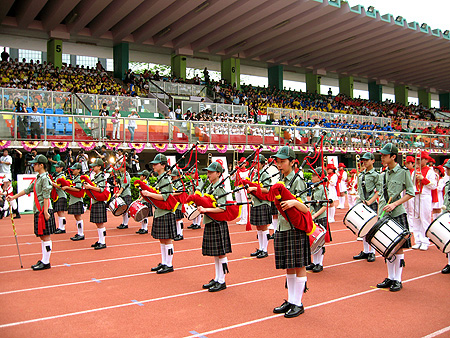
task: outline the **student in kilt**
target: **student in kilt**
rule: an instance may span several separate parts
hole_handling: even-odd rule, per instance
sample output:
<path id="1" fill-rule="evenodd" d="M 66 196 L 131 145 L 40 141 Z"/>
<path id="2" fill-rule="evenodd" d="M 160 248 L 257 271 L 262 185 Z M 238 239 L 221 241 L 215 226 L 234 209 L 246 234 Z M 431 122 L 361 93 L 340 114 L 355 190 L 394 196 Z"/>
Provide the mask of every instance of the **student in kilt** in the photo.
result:
<path id="1" fill-rule="evenodd" d="M 64 213 L 68 210 L 67 199 L 67 195 L 56 182 L 58 178 L 64 177 L 63 171 L 65 167 L 65 163 L 62 161 L 58 161 L 55 166 L 55 172 L 53 176 L 52 185 L 56 190 L 58 197 L 57 201 L 53 204 L 53 211 L 57 213 L 58 217 L 58 227 L 54 234 L 61 234 L 66 233 L 65 227 L 66 223 L 66 219 Z"/>
<path id="2" fill-rule="evenodd" d="M 179 241 L 184 239 L 183 236 L 183 221 L 184 216 L 182 212 L 182 205 L 180 204 L 175 211 L 175 215 L 176 223 L 177 234 L 174 239 L 174 241 Z M 171 174 L 172 181 L 176 180 L 180 178 L 181 178 L 181 174 L 177 168 L 173 168 L 175 169 L 172 169 Z M 174 190 L 177 191 L 183 190 L 184 187 L 182 182 L 179 180 L 174 183 L 173 184 Z M 174 195 L 177 195 L 182 193 L 174 193 Z"/>
<path id="3" fill-rule="evenodd" d="M 274 202 L 271 202 L 270 205 L 271 205 L 271 209 L 272 221 L 270 227 L 269 225 L 269 229 L 273 229 L 274 230 L 272 236 L 271 234 L 270 239 L 274 239 L 274 234 L 277 230 L 278 226 L 278 211 L 276 207 Z M 268 162 L 269 164 L 275 160 L 274 158 L 269 158 Z"/>
<path id="4" fill-rule="evenodd" d="M 310 203 L 310 209 L 312 216 L 312 218 L 316 224 L 321 226 L 326 229 L 325 242 L 328 243 L 332 241 L 330 227 L 327 221 L 327 203 Z M 323 261 L 325 250 L 325 245 L 319 251 L 313 254 L 313 262 L 305 268 L 307 271 L 311 270 L 316 273 L 323 271 Z M 312 189 L 311 200 L 326 200 L 328 196 L 328 191 L 326 191 L 325 183 L 319 185 Z M 322 175 L 322 168 L 318 167 L 312 173 L 311 179 L 312 183 L 320 182 L 320 178 Z"/>
<path id="5" fill-rule="evenodd" d="M 450 211 L 450 180 L 447 180 L 447 181 L 444 188 L 444 196 L 443 209 L 445 213 L 445 210 Z M 441 272 L 444 274 L 450 274 L 450 253 L 447 253 L 448 263 L 442 270 Z M 450 161 L 448 161 L 442 166 L 445 168 L 447 176 L 449 176 L 450 174 Z"/>
<path id="6" fill-rule="evenodd" d="M 143 199 L 142 195 L 138 200 L 140 202 L 145 205 L 149 208 L 149 214 L 147 218 L 143 219 L 141 222 L 141 228 L 135 233 L 140 234 L 148 234 L 148 217 L 149 217 L 153 216 L 152 204 Z M 150 175 L 149 171 L 145 170 L 138 172 L 139 178 L 143 182 L 148 185 L 148 178 Z"/>
<path id="7" fill-rule="evenodd" d="M 387 165 L 387 169 L 380 175 L 379 186 L 380 195 L 378 213 L 380 216 L 384 210 L 386 216 L 390 216 L 407 230 L 409 231 L 409 226 L 405 209 L 402 204 L 414 197 L 415 193 L 409 170 L 402 167 L 397 163 L 398 148 L 391 143 L 387 143 L 380 151 L 383 165 Z M 390 291 L 396 292 L 402 290 L 402 270 L 405 265 L 403 248 L 411 248 L 411 241 L 409 238 L 403 246 L 395 254 L 393 261 L 387 261 L 388 277 L 381 283 L 377 284 L 377 288 L 389 288 Z M 406 193 L 401 197 L 403 190 Z"/>
<path id="8" fill-rule="evenodd" d="M 292 225 L 279 213 L 279 226 L 274 239 L 274 245 L 276 269 L 287 269 L 286 279 L 288 291 L 288 300 L 279 306 L 273 309 L 273 313 L 284 313 L 285 318 L 294 318 L 305 312 L 302 302 L 302 296 L 306 289 L 306 267 L 311 263 L 309 238 L 305 232 L 296 228 Z M 278 169 L 282 171 L 282 181 L 288 187 L 295 174 L 292 168 L 295 157 L 294 150 L 287 146 L 282 146 L 275 156 Z M 308 209 L 304 204 L 297 200 L 290 200 L 286 201 L 282 201 L 281 205 L 284 210 L 294 207 L 303 213 L 309 213 Z M 301 190 L 301 178 L 297 176 L 293 183 L 290 185 L 289 189 L 292 194 L 297 195 Z M 300 219 L 295 221 L 301 221 Z"/>
<path id="9" fill-rule="evenodd" d="M 114 198 L 120 196 L 124 201 L 128 207 L 132 204 L 131 189 L 131 178 L 129 174 L 126 170 L 126 164 L 124 160 L 120 168 L 119 167 L 120 176 L 117 183 L 119 184 L 119 190 L 114 194 Z M 117 226 L 117 229 L 124 229 L 128 228 L 129 216 L 127 211 L 122 215 L 123 221 L 121 225 Z"/>
<path id="10" fill-rule="evenodd" d="M 70 192 L 71 191 L 79 192 L 83 187 L 82 182 L 80 178 L 80 173 L 82 169 L 81 163 L 75 163 L 71 168 L 73 176 L 72 185 L 71 187 L 66 186 L 62 187 L 63 190 L 69 192 L 69 199 L 68 214 L 74 215 L 77 225 L 77 229 L 78 233 L 73 237 L 70 238 L 71 240 L 76 241 L 85 240 L 84 231 L 84 223 L 82 219 L 81 220 L 81 215 L 84 214 L 84 208 L 83 199 L 78 197 L 73 196 Z"/>
<path id="11" fill-rule="evenodd" d="M 257 227 L 257 235 L 259 244 L 259 248 L 254 252 L 249 255 L 260 259 L 268 256 L 268 244 L 270 236 L 268 228 L 272 221 L 271 209 L 271 205 L 269 201 L 259 199 L 255 196 L 251 195 L 253 203 L 250 210 L 250 224 Z M 262 186 L 261 191 L 263 193 L 268 193 L 271 185 L 271 179 L 268 173 L 262 169 L 268 160 L 261 154 L 259 156 L 259 163 L 257 163 L 256 168 L 259 172 L 259 178 L 256 171 L 251 179 L 254 181 L 259 181 Z M 255 187 L 249 187 L 247 190 L 249 194 L 258 189 Z"/>
<path id="12" fill-rule="evenodd" d="M 364 203 L 371 208 L 374 212 L 378 212 L 378 203 L 379 193 L 377 190 L 379 179 L 379 174 L 373 167 L 375 160 L 373 153 L 367 151 L 361 158 L 361 160 L 365 169 L 359 174 L 358 179 L 359 184 L 358 187 L 358 194 L 357 201 Z M 362 238 L 363 244 L 363 250 L 352 258 L 356 260 L 365 259 L 369 262 L 375 262 L 375 249 L 367 242 L 365 237 Z"/>
<path id="13" fill-rule="evenodd" d="M 99 238 L 99 240 L 90 246 L 97 250 L 106 248 L 106 244 L 105 240 L 106 234 L 106 229 L 104 225 L 107 221 L 106 202 L 104 201 L 98 201 L 91 198 L 90 218 L 90 222 L 96 224 Z M 106 188 L 106 180 L 104 176 L 103 169 L 104 162 L 100 158 L 96 158 L 94 162 L 89 165 L 92 167 L 94 175 L 92 182 L 95 186 L 91 185 L 84 181 L 84 188 L 92 190 L 98 192 L 103 192 Z"/>
<path id="14" fill-rule="evenodd" d="M 206 208 L 199 206 L 198 211 L 204 215 L 204 229 L 202 245 L 202 255 L 207 256 L 214 256 L 215 262 L 215 278 L 206 283 L 202 287 L 210 292 L 216 292 L 226 289 L 225 276 L 228 271 L 228 261 L 226 254 L 232 252 L 231 247 L 231 242 L 229 234 L 228 225 L 226 221 L 216 221 L 204 213 L 214 214 L 224 212 L 227 207 Z M 207 177 L 211 184 L 208 187 L 206 193 L 217 196 L 224 195 L 226 192 L 223 185 L 218 188 L 220 178 L 223 172 L 223 168 L 219 162 L 213 162 L 205 169 L 207 172 Z M 226 196 L 222 196 L 215 202 L 218 204 L 226 203 Z"/>
<path id="15" fill-rule="evenodd" d="M 34 193 L 34 203 L 33 207 L 34 217 L 34 234 L 41 239 L 42 258 L 35 265 L 30 266 L 34 270 L 42 270 L 51 268 L 50 262 L 50 258 L 52 247 L 51 235 L 56 231 L 56 226 L 50 198 L 52 187 L 51 181 L 49 175 L 46 171 L 46 167 L 48 163 L 48 159 L 43 155 L 38 155 L 30 162 L 33 166 L 34 171 L 38 174 L 35 180 L 25 189 L 13 196 L 7 196 L 7 201 L 10 202 L 26 194 Z"/>
<path id="16" fill-rule="evenodd" d="M 170 210 L 155 208 L 151 233 L 152 237 L 160 241 L 161 253 L 162 260 L 157 266 L 152 268 L 151 271 L 155 271 L 159 274 L 169 273 L 174 271 L 172 260 L 173 262 L 174 247 L 172 241 L 176 235 L 176 225 L 175 214 Z M 159 181 L 155 188 L 160 190 L 161 194 L 154 193 L 143 190 L 142 194 L 157 200 L 166 201 L 169 196 L 169 193 L 173 193 L 173 187 L 169 178 L 166 173 L 167 157 L 162 154 L 157 154 L 151 163 Z M 164 187 L 160 189 L 163 185 Z"/>
<path id="17" fill-rule="evenodd" d="M 193 169 L 193 173 L 192 174 L 193 178 L 191 179 L 195 182 L 198 178 L 198 184 L 193 187 L 189 187 L 190 194 L 196 193 L 194 192 L 197 191 L 202 191 L 204 184 L 205 184 L 201 178 L 199 178 L 198 173 L 196 169 Z M 196 230 L 197 229 L 201 229 L 201 226 L 202 216 L 200 213 L 193 221 L 191 225 L 187 226 L 188 229 L 192 229 Z"/>

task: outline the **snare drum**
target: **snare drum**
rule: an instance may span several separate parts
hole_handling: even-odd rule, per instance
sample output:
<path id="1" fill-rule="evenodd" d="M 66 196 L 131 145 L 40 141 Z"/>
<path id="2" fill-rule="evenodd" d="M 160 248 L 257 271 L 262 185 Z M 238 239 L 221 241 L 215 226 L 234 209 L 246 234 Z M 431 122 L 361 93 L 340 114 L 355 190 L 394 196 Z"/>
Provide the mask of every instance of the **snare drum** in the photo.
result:
<path id="1" fill-rule="evenodd" d="M 137 222 L 140 222 L 149 216 L 149 208 L 145 205 L 143 204 L 139 201 L 134 201 L 130 206 L 128 210 L 129 215 Z"/>
<path id="2" fill-rule="evenodd" d="M 112 213 L 115 216 L 120 216 L 124 214 L 127 211 L 128 207 L 124 200 L 120 197 L 116 197 L 111 200 L 108 206 L 108 208 Z"/>
<path id="3" fill-rule="evenodd" d="M 359 237 L 364 237 L 376 223 L 378 219 L 377 214 L 368 206 L 361 202 L 351 208 L 346 214 L 343 221 L 346 226 L 356 235 Z"/>
<path id="4" fill-rule="evenodd" d="M 197 209 L 197 208 L 190 204 L 185 204 L 185 211 L 184 216 L 190 221 L 192 221 L 200 215 L 200 213 Z"/>
<path id="5" fill-rule="evenodd" d="M 389 260 L 403 245 L 409 238 L 411 234 L 403 226 L 393 219 L 388 216 L 377 221 L 375 224 L 366 235 L 366 239 L 368 243 L 374 247 L 383 257 Z"/>
<path id="6" fill-rule="evenodd" d="M 441 215 L 432 222 L 428 228 L 426 232 L 426 236 L 444 253 L 450 253 L 450 213 L 446 212 Z"/>
<path id="7" fill-rule="evenodd" d="M 322 227 L 322 226 L 315 223 L 314 226 L 313 231 L 310 235 L 309 233 L 310 246 L 310 250 L 312 254 L 316 253 L 325 245 L 325 241 L 326 229 Z"/>

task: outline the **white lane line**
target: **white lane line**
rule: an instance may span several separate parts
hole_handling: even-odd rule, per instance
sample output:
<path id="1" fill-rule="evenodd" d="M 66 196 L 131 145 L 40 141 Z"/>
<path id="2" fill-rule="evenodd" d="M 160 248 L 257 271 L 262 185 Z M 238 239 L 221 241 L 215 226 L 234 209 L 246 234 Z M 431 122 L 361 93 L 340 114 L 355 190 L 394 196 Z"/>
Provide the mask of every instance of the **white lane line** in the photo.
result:
<path id="1" fill-rule="evenodd" d="M 187 338 L 191 338 L 209 335 L 216 333 L 225 331 L 237 328 L 246 326 L 264 321 L 272 319 L 277 318 L 285 314 L 277 314 L 241 323 L 209 331 L 196 334 L 189 336 L 184 337 Z M 309 306 L 304 308 L 306 310 L 311 309 L 338 302 L 360 296 L 368 294 L 374 292 L 382 290 L 380 289 L 371 289 L 365 291 L 341 297 L 324 302 Z M 406 280 L 401 283 L 406 283 L 438 274 L 441 272 L 439 271 L 420 276 L 407 280 Z"/>
<path id="2" fill-rule="evenodd" d="M 58 315 L 38 318 L 24 321 L 8 323 L 0 325 L 0 328 L 4 328 L 21 325 L 55 319 L 68 317 L 95 312 L 136 305 L 133 303 L 128 302 L 126 303 L 104 307 L 81 311 L 74 312 Z M 228 330 L 233 328 L 247 325 L 261 321 L 278 317 L 278 315 L 263 318 L 222 328 L 202 333 L 188 337 L 199 337 L 199 335 L 205 335 Z M 140 301 L 140 303 L 147 303 L 175 298 L 207 292 L 207 290 L 199 290 L 195 291 L 178 294 L 166 296 Z M 357 293 L 325 302 L 310 306 L 305 309 L 307 309 L 322 306 L 369 293 L 377 291 L 379 289 L 371 289 L 366 291 Z M 227 286 L 229 287 L 234 287 L 283 277 L 286 275 L 278 275 L 245 282 L 238 283 Z M 440 271 L 424 275 L 402 282 L 404 283 L 434 275 L 440 273 Z"/>
<path id="3" fill-rule="evenodd" d="M 450 332 L 450 326 L 449 326 L 447 327 L 446 327 L 440 330 L 434 332 L 430 334 L 423 337 L 424 338 L 431 338 L 436 337 L 443 334 L 444 333 L 448 332 L 449 330 Z"/>

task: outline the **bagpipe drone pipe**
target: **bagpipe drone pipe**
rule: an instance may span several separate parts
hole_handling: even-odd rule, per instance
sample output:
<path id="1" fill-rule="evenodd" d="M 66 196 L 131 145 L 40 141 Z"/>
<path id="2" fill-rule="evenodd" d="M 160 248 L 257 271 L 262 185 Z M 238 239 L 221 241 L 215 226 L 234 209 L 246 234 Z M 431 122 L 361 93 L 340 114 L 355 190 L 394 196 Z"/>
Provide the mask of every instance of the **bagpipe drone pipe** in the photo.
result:
<path id="1" fill-rule="evenodd" d="M 69 187 L 73 187 L 74 189 L 74 186 L 71 180 L 69 180 L 64 177 L 61 177 L 56 180 L 56 184 L 57 184 L 61 187 L 67 186 Z M 83 198 L 86 192 L 84 188 L 80 188 L 82 189 L 80 191 L 76 191 L 66 190 L 66 192 L 77 198 Z"/>
<path id="2" fill-rule="evenodd" d="M 102 191 L 104 192 L 99 192 L 89 189 L 85 189 L 85 193 L 91 198 L 97 201 L 109 201 L 111 194 L 109 190 L 105 187 L 106 188 Z M 96 184 L 92 182 L 88 176 L 86 175 L 81 175 L 80 178 L 83 183 L 85 182 L 89 184 L 89 185 L 96 186 Z"/>

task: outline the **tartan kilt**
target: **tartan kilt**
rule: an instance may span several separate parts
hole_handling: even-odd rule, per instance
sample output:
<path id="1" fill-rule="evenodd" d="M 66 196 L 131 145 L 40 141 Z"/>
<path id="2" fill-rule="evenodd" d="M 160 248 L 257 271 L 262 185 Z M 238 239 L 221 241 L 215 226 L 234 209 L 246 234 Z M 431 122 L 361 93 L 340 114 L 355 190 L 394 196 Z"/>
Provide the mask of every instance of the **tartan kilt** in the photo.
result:
<path id="1" fill-rule="evenodd" d="M 152 204 L 144 200 L 143 200 L 140 202 L 149 208 L 149 213 L 148 217 L 152 217 L 153 215 L 153 209 Z"/>
<path id="2" fill-rule="evenodd" d="M 168 213 L 164 215 L 159 217 L 154 217 L 151 232 L 152 237 L 156 239 L 173 239 L 177 236 L 176 226 L 175 213 Z"/>
<path id="3" fill-rule="evenodd" d="M 406 230 L 410 231 L 409 228 L 409 224 L 407 218 L 407 214 L 405 213 L 396 217 L 392 217 L 393 219 L 403 226 Z M 411 237 L 403 244 L 402 248 L 411 248 L 412 244 L 411 243 Z"/>
<path id="4" fill-rule="evenodd" d="M 63 211 L 67 211 L 68 209 L 67 198 L 59 197 L 57 201 L 53 203 L 53 210 L 54 212 Z"/>
<path id="5" fill-rule="evenodd" d="M 231 242 L 227 222 L 223 221 L 218 222 L 212 221 L 213 222 L 206 223 L 204 229 L 202 245 L 202 255 L 207 256 L 218 256 L 227 254 L 232 252 L 231 246 Z"/>
<path id="6" fill-rule="evenodd" d="M 271 215 L 278 215 L 278 209 L 276 207 L 274 202 L 271 202 Z"/>
<path id="7" fill-rule="evenodd" d="M 99 224 L 100 223 L 106 223 L 107 221 L 106 203 L 104 201 L 100 201 L 91 205 L 90 214 L 90 222 L 93 223 Z"/>
<path id="8" fill-rule="evenodd" d="M 45 228 L 43 231 L 43 235 L 38 235 L 38 226 L 39 212 L 35 213 L 34 214 L 34 234 L 38 237 L 45 235 L 49 235 L 53 234 L 56 230 L 56 224 L 54 216 L 54 212 L 51 208 L 48 211 L 50 215 L 50 219 L 45 221 Z"/>
<path id="9" fill-rule="evenodd" d="M 250 224 L 255 226 L 259 226 L 271 224 L 272 223 L 272 219 L 271 208 L 268 204 L 263 204 L 256 207 L 251 206 L 250 213 Z"/>
<path id="10" fill-rule="evenodd" d="M 331 230 L 328 222 L 328 228 L 327 225 L 327 217 L 324 217 L 320 219 L 315 219 L 314 222 L 319 225 L 320 225 L 327 230 L 326 234 L 325 235 L 325 242 L 328 243 L 332 241 Z"/>
<path id="11" fill-rule="evenodd" d="M 184 216 L 181 210 L 182 209 L 176 209 L 175 212 L 175 218 L 176 220 L 180 220 L 184 218 Z"/>
<path id="12" fill-rule="evenodd" d="M 276 269 L 283 269 L 298 268 L 306 266 L 311 263 L 311 258 L 309 238 L 304 231 L 295 228 L 285 231 L 279 231 L 275 232 L 274 245 Z"/>
<path id="13" fill-rule="evenodd" d="M 84 213 L 84 206 L 82 201 L 80 201 L 68 206 L 68 214 L 77 215 L 85 214 Z"/>
<path id="14" fill-rule="evenodd" d="M 127 195 L 129 196 L 120 196 L 124 201 L 128 207 L 129 207 L 132 202 L 132 198 L 131 195 Z"/>

